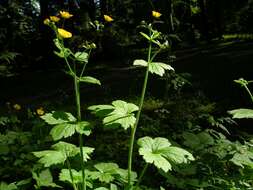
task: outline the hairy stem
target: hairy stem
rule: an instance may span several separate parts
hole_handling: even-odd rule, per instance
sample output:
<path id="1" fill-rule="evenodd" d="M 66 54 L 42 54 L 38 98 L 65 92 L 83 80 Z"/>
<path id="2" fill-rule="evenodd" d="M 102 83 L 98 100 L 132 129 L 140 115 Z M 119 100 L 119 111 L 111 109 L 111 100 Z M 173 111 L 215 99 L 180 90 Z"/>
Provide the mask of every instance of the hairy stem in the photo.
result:
<path id="1" fill-rule="evenodd" d="M 131 131 L 131 134 L 129 146 L 128 161 L 128 187 L 131 187 L 131 177 L 132 167 L 133 149 L 135 139 L 135 135 L 136 131 L 139 121 L 142 109 L 145 96 L 146 89 L 148 80 L 149 71 L 149 67 L 151 59 L 151 53 L 152 47 L 151 43 L 149 43 L 148 56 L 148 62 L 147 66 L 144 80 L 142 90 L 141 97 L 139 105 L 139 109 L 137 113 L 136 120 L 135 124 Z"/>

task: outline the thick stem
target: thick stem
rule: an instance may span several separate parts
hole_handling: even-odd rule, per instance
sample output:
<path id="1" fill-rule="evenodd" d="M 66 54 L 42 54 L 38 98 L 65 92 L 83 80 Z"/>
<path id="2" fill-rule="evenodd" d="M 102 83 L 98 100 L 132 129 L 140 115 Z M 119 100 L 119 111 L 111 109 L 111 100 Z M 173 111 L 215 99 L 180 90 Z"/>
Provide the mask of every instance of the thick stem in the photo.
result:
<path id="1" fill-rule="evenodd" d="M 139 109 L 137 113 L 136 120 L 135 124 L 131 131 L 130 143 L 129 144 L 128 162 L 128 187 L 131 187 L 131 179 L 132 165 L 133 151 L 133 147 L 135 139 L 135 135 L 136 131 L 139 121 L 143 105 L 145 95 L 148 79 L 149 71 L 149 67 L 151 58 L 151 54 L 152 46 L 150 42 L 149 46 L 148 55 L 148 62 L 147 66 L 144 80 L 143 85 L 140 102 L 139 105 Z"/>

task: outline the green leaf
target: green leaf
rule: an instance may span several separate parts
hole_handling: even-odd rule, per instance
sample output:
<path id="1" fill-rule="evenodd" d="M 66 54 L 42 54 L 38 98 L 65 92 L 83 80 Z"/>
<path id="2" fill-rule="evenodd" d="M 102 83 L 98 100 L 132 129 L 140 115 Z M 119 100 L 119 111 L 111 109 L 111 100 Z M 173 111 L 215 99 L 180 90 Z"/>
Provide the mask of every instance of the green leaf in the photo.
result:
<path id="1" fill-rule="evenodd" d="M 134 61 L 133 65 L 138 66 L 142 66 L 147 67 L 147 63 L 148 64 L 145 60 L 139 59 L 138 59 Z"/>
<path id="2" fill-rule="evenodd" d="M 19 188 L 14 184 L 16 183 L 12 183 L 8 184 L 4 182 L 1 182 L 0 185 L 0 190 L 16 190 Z"/>
<path id="3" fill-rule="evenodd" d="M 86 161 L 91 158 L 90 157 L 89 155 L 94 151 L 94 148 L 90 147 L 83 147 L 83 157 L 84 161 Z"/>
<path id="4" fill-rule="evenodd" d="M 115 178 L 121 183 L 127 183 L 128 181 L 128 170 L 119 168 L 117 170 L 117 174 L 118 174 Z M 137 173 L 132 171 L 131 174 L 131 184 L 134 184 L 135 181 L 137 181 Z"/>
<path id="5" fill-rule="evenodd" d="M 152 62 L 150 63 L 149 64 L 149 72 L 156 74 L 160 76 L 163 76 L 165 72 L 165 70 L 173 70 L 174 72 L 174 68 L 173 68 L 169 65 L 164 63 L 158 62 Z M 134 61 L 133 65 L 140 66 L 142 66 L 147 67 L 148 63 L 144 60 L 140 59 L 138 59 Z"/>
<path id="6" fill-rule="evenodd" d="M 150 137 L 144 137 L 139 139 L 137 143 L 140 147 L 139 150 L 139 154 L 142 155 L 144 160 L 148 163 L 154 164 L 158 169 L 161 169 L 166 172 L 171 169 L 171 163 L 168 161 L 172 161 L 178 163 L 184 163 L 188 161 L 189 160 L 193 160 L 193 159 L 192 155 L 188 152 L 180 148 L 169 146 L 171 145 L 169 141 L 167 139 L 159 137 L 153 139 Z"/>
<path id="7" fill-rule="evenodd" d="M 142 32 L 140 32 L 141 35 L 149 41 L 151 41 L 151 38 L 146 34 Z"/>
<path id="8" fill-rule="evenodd" d="M 62 124 L 63 123 L 75 122 L 76 120 L 76 119 L 71 113 L 58 111 L 53 111 L 50 113 L 48 113 L 40 117 L 44 120 L 44 121 L 50 125 Z"/>
<path id="9" fill-rule="evenodd" d="M 67 158 L 68 157 L 72 157 L 76 156 L 79 152 L 79 147 L 78 147 L 75 145 L 70 143 L 66 143 L 66 142 L 61 141 L 57 143 L 52 146 L 53 149 L 61 152 L 65 154 Z"/>
<path id="10" fill-rule="evenodd" d="M 76 128 L 75 128 L 77 133 L 87 135 L 85 136 L 89 136 L 91 133 L 91 125 L 90 123 L 86 121 L 81 121 L 83 122 L 79 122 L 76 124 Z"/>
<path id="11" fill-rule="evenodd" d="M 72 184 L 71 176 L 70 173 L 69 169 L 62 169 L 59 175 L 59 179 L 60 181 L 64 181 L 68 182 Z M 80 170 L 79 172 L 73 169 L 71 169 L 71 170 L 73 177 L 73 183 L 75 184 L 82 183 L 82 173 Z"/>
<path id="12" fill-rule="evenodd" d="M 98 179 L 101 182 L 109 183 L 113 181 L 114 179 L 114 175 L 117 174 L 117 169 L 119 168 L 117 164 L 113 163 L 99 163 L 94 166 L 95 167 L 97 171 L 91 171 L 89 174 L 90 178 L 94 180 Z"/>
<path id="13" fill-rule="evenodd" d="M 59 175 L 59 179 L 60 181 L 69 182 L 71 185 L 72 183 L 71 177 L 69 169 L 62 169 Z M 82 171 L 77 171 L 73 169 L 71 169 L 72 174 L 73 178 L 73 183 L 76 184 L 81 184 L 82 182 Z M 86 185 L 90 188 L 94 187 L 93 186 L 91 182 L 88 180 L 90 179 L 86 179 Z M 89 173 L 87 172 L 89 171 L 85 170 L 86 173 Z"/>
<path id="14" fill-rule="evenodd" d="M 75 132 L 77 124 L 76 126 L 76 124 L 66 123 L 61 123 L 63 124 L 59 124 L 55 126 L 51 129 L 50 134 L 53 138 L 55 141 L 72 136 Z"/>
<path id="15" fill-rule="evenodd" d="M 61 186 L 58 185 L 53 182 L 53 178 L 49 169 L 45 169 L 47 170 L 44 170 L 38 174 L 34 172 L 32 172 L 33 180 L 34 178 L 37 184 L 36 186 L 39 187 L 56 187 L 60 188 Z"/>
<path id="16" fill-rule="evenodd" d="M 87 76 L 85 76 L 77 79 L 79 80 L 77 81 L 82 82 L 94 84 L 101 85 L 100 81 L 97 79 L 93 77 Z"/>
<path id="17" fill-rule="evenodd" d="M 137 111 L 139 109 L 138 106 L 134 105 L 135 104 L 125 102 L 121 100 L 117 100 L 112 102 L 112 106 L 110 105 L 103 105 L 89 106 L 91 107 L 87 108 L 97 115 L 104 117 L 103 122 L 104 125 L 107 126 L 116 125 L 116 126 L 120 125 L 125 129 L 129 128 L 134 126 L 136 119 L 133 112 Z"/>
<path id="18" fill-rule="evenodd" d="M 83 62 L 87 63 L 88 61 L 88 53 L 84 52 L 76 52 L 75 55 L 74 54 L 76 60 L 80 62 Z"/>
<path id="19" fill-rule="evenodd" d="M 249 150 L 245 150 L 241 152 L 239 152 L 234 154 L 233 158 L 229 160 L 232 162 L 236 165 L 240 166 L 240 167 L 244 168 L 244 166 L 248 166 L 253 169 L 253 152 L 247 151 Z"/>
<path id="20" fill-rule="evenodd" d="M 166 158 L 171 161 L 177 164 L 186 163 L 191 160 L 192 161 L 194 160 L 194 156 L 193 158 L 192 154 L 185 150 L 181 148 L 177 147 L 169 147 L 162 153 L 167 156 L 166 157 Z"/>
<path id="21" fill-rule="evenodd" d="M 60 151 L 52 150 L 47 150 L 43 151 L 33 152 L 33 153 L 36 157 L 40 158 L 38 162 L 42 164 L 44 164 L 45 167 L 50 167 L 52 165 L 57 164 L 64 163 L 67 157 L 66 158 L 66 154 Z"/>
<path id="22" fill-rule="evenodd" d="M 227 112 L 232 115 L 233 115 L 233 118 L 240 119 L 246 118 L 250 118 L 253 119 L 253 109 L 248 109 L 240 108 L 242 109 L 237 109 L 229 111 Z"/>
<path id="23" fill-rule="evenodd" d="M 163 76 L 165 72 L 165 70 L 171 70 L 175 71 L 174 70 L 170 65 L 164 63 L 156 62 L 151 62 L 149 66 L 149 72 L 156 74 L 160 76 Z"/>
<path id="24" fill-rule="evenodd" d="M 59 140 L 63 138 L 66 138 L 71 136 L 76 132 L 80 134 L 86 134 L 84 135 L 89 136 L 91 134 L 90 123 L 86 121 L 81 121 L 83 122 L 73 123 L 65 123 L 59 124 L 53 127 L 50 132 L 51 135 L 55 141 Z"/>

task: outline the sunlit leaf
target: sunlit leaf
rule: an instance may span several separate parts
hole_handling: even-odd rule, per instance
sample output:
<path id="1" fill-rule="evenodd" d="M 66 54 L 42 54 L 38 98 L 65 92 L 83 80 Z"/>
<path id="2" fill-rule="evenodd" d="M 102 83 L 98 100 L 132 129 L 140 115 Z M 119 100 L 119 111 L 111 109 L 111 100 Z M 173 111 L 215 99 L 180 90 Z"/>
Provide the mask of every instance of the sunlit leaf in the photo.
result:
<path id="1" fill-rule="evenodd" d="M 253 119 L 253 109 L 248 109 L 240 108 L 242 109 L 237 109 L 229 111 L 227 112 L 232 115 L 233 115 L 233 118 L 240 119 L 246 118 L 250 118 Z"/>
<path id="2" fill-rule="evenodd" d="M 169 65 L 164 63 L 158 62 L 152 62 L 150 63 L 149 64 L 149 72 L 156 74 L 160 76 L 163 76 L 165 72 L 165 70 L 173 70 L 174 72 L 174 68 L 173 68 Z M 134 61 L 133 65 L 140 66 L 142 66 L 147 67 L 148 63 L 144 60 L 140 59 L 138 59 Z"/>
<path id="3" fill-rule="evenodd" d="M 77 61 L 82 62 L 83 62 L 87 63 L 88 61 L 88 53 L 84 52 L 76 52 L 74 55 Z"/>
<path id="4" fill-rule="evenodd" d="M 71 157 L 76 156 L 79 152 L 79 147 L 76 146 L 76 145 L 69 143 L 61 141 L 57 143 L 52 146 L 53 149 L 61 152 L 65 154 L 66 154 L 67 157 Z"/>
<path id="5" fill-rule="evenodd" d="M 43 151 L 33 152 L 33 153 L 36 157 L 40 158 L 38 162 L 42 164 L 44 164 L 45 167 L 50 167 L 52 165 L 57 164 L 64 163 L 67 157 L 66 158 L 66 154 L 60 151 L 52 150 L 47 150 Z"/>
<path id="6" fill-rule="evenodd" d="M 75 128 L 77 133 L 87 135 L 85 136 L 89 136 L 91 133 L 91 125 L 90 123 L 86 121 L 81 121 L 83 122 L 79 122 L 76 124 L 76 128 Z"/>
<path id="7" fill-rule="evenodd" d="M 158 169 L 161 169 L 166 172 L 172 168 L 170 161 L 172 161 L 176 163 L 185 163 L 189 160 L 193 160 L 193 159 L 192 155 L 188 152 L 180 148 L 175 147 L 171 147 L 170 143 L 167 139 L 159 137 L 153 139 L 150 137 L 143 137 L 138 140 L 138 145 L 140 146 L 139 150 L 139 154 L 142 155 L 144 160 L 148 163 L 154 164 Z"/>
<path id="8" fill-rule="evenodd" d="M 76 124 L 66 123 L 61 123 L 63 124 L 59 124 L 55 126 L 51 129 L 50 134 L 53 138 L 55 141 L 72 136 L 75 132 L 76 126 Z"/>
<path id="9" fill-rule="evenodd" d="M 51 125 L 61 124 L 64 123 L 75 122 L 76 120 L 76 119 L 71 113 L 58 111 L 54 111 L 46 114 L 40 117 L 47 123 Z"/>
<path id="10" fill-rule="evenodd" d="M 77 81 L 82 82 L 94 84 L 101 85 L 100 81 L 97 79 L 93 77 L 87 76 L 85 76 L 77 79 L 79 80 Z"/>
<path id="11" fill-rule="evenodd" d="M 138 106 L 134 105 L 135 104 L 125 102 L 121 100 L 117 100 L 112 102 L 112 106 L 110 105 L 101 105 L 89 106 L 91 107 L 87 108 L 97 115 L 101 117 L 104 117 L 103 122 L 103 123 L 105 126 L 116 125 L 120 125 L 125 129 L 129 128 L 134 126 L 136 119 L 134 115 L 134 112 L 138 110 Z"/>

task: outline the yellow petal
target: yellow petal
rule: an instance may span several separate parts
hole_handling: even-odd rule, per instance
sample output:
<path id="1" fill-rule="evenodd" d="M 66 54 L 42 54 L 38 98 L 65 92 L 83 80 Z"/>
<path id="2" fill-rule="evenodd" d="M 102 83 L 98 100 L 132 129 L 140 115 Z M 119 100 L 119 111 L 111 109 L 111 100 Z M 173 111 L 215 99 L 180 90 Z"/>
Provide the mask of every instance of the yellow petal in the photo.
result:
<path id="1" fill-rule="evenodd" d="M 152 11 L 152 16 L 156 18 L 159 18 L 162 14 L 156 11 Z"/>
<path id="2" fill-rule="evenodd" d="M 49 25 L 50 21 L 47 17 L 43 22 L 45 25 Z"/>
<path id="3" fill-rule="evenodd" d="M 43 108 L 41 106 L 40 108 L 36 109 L 37 114 L 41 116 L 41 115 L 45 115 L 43 114 L 45 113 Z"/>
<path id="4" fill-rule="evenodd" d="M 21 110 L 21 106 L 18 104 L 14 104 L 13 107 L 15 110 Z"/>
<path id="5" fill-rule="evenodd" d="M 114 19 L 111 17 L 107 15 L 104 15 L 104 18 L 106 22 L 112 22 Z"/>
<path id="6" fill-rule="evenodd" d="M 56 16 L 50 16 L 50 20 L 54 22 L 59 22 L 60 18 Z"/>
<path id="7" fill-rule="evenodd" d="M 65 19 L 68 19 L 72 17 L 73 15 L 66 11 L 60 11 L 60 16 Z"/>
<path id="8" fill-rule="evenodd" d="M 64 29 L 60 28 L 58 28 L 58 34 L 63 38 L 71 38 L 72 37 L 72 33 L 69 32 Z"/>

